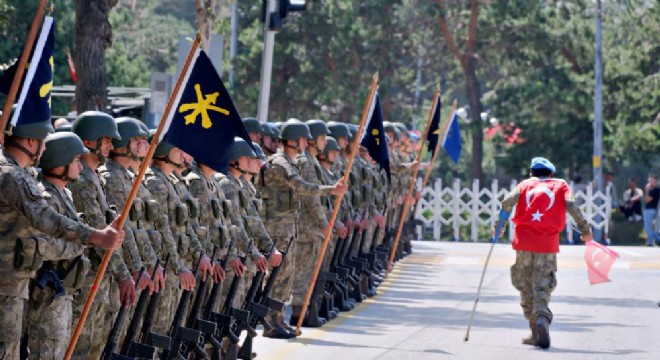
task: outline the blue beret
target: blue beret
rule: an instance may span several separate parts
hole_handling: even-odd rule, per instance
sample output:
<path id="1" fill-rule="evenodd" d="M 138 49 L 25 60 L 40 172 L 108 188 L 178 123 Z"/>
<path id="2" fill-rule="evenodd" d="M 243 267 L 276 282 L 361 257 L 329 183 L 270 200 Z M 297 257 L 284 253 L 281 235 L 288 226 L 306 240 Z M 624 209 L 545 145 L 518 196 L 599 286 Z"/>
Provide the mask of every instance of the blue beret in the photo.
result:
<path id="1" fill-rule="evenodd" d="M 536 157 L 531 160 L 530 169 L 545 169 L 549 170 L 554 173 L 555 171 L 555 167 L 550 161 L 543 157 Z"/>

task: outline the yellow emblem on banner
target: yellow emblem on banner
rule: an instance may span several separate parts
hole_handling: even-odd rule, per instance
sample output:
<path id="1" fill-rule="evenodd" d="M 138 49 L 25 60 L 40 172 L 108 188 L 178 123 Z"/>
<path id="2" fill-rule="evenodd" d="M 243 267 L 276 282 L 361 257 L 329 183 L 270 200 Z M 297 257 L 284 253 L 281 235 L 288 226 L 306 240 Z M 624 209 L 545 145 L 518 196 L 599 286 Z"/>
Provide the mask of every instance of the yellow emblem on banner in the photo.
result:
<path id="1" fill-rule="evenodd" d="M 200 84 L 195 84 L 194 88 L 196 92 L 197 102 L 193 103 L 182 104 L 179 108 L 179 113 L 185 112 L 191 110 L 193 111 L 184 117 L 186 125 L 195 124 L 198 116 L 201 115 L 202 119 L 201 125 L 204 129 L 208 129 L 212 127 L 212 123 L 208 113 L 210 111 L 218 112 L 224 115 L 229 115 L 229 110 L 215 106 L 214 106 L 219 96 L 219 92 L 202 95 Z"/>

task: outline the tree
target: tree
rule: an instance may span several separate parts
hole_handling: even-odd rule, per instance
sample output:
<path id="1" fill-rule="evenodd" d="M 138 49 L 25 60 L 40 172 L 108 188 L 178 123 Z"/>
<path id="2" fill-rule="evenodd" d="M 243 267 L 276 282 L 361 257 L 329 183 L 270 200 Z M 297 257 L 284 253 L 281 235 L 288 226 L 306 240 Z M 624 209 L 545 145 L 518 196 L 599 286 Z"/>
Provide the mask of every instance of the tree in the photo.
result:
<path id="1" fill-rule="evenodd" d="M 209 48 L 209 43 L 216 19 L 220 10 L 218 0 L 195 0 L 196 20 L 196 26 L 197 30 L 201 36 L 201 48 L 208 52 Z"/>

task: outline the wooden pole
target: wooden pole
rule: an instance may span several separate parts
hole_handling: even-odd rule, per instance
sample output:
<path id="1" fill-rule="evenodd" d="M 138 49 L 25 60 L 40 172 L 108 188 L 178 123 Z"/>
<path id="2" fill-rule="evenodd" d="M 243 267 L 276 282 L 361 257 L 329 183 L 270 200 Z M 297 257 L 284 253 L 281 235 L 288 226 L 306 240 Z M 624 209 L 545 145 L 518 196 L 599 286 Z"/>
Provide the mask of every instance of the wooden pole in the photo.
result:
<path id="1" fill-rule="evenodd" d="M 396 253 L 404 222 L 407 215 L 408 209 L 410 207 L 409 200 L 412 196 L 417 175 L 419 169 L 419 165 L 412 170 L 412 175 L 408 189 L 407 197 L 404 201 L 403 209 L 400 218 L 396 236 L 395 237 L 394 244 L 392 248 L 388 262 L 386 273 L 390 273 L 395 253 Z M 424 143 L 428 137 L 428 133 L 434 113 L 435 107 L 437 106 L 439 99 L 440 85 L 438 85 L 435 91 L 432 105 L 429 111 L 427 122 L 421 141 L 422 145 L 418 151 L 416 159 L 418 164 L 421 160 L 422 153 L 424 149 Z"/>
<path id="2" fill-rule="evenodd" d="M 155 151 L 165 124 L 182 83 L 185 76 L 192 61 L 193 56 L 199 47 L 200 39 L 199 34 L 192 45 L 186 60 L 173 91 L 169 99 L 164 113 L 150 145 L 148 152 L 143 160 L 130 192 L 127 198 L 118 222 L 117 229 L 122 229 L 140 185 Z M 64 359 L 69 360 L 72 354 L 87 316 L 99 287 L 113 251 L 106 250 L 99 268 L 95 276 L 94 281 L 69 343 L 67 349 Z"/>
<path id="3" fill-rule="evenodd" d="M 328 246 L 331 239 L 332 231 L 344 195 L 337 195 L 334 203 L 334 207 L 329 221 L 329 225 L 326 231 L 321 250 L 318 256 L 309 286 L 306 293 L 305 298 L 297 324 L 296 323 L 295 335 L 299 336 L 301 333 L 300 329 L 305 316 L 322 263 Z M 343 177 L 340 181 L 345 184 L 348 182 L 351 167 L 354 161 L 365 124 L 374 100 L 378 85 L 379 76 L 377 72 L 373 77 L 368 97 L 364 107 L 358 130 L 356 134 L 356 140 L 351 145 L 351 153 L 348 160 Z"/>
<path id="4" fill-rule="evenodd" d="M 11 112 L 12 106 L 15 100 L 25 69 L 39 29 L 43 21 L 47 0 L 40 0 L 39 4 L 36 11 L 20 58 L 19 59 L 16 71 L 3 108 L 2 115 L 0 118 L 0 145 L 4 144 L 4 132 Z"/>
<path id="5" fill-rule="evenodd" d="M 432 172 L 437 156 L 439 152 L 442 141 L 443 139 L 439 138 L 434 151 L 433 156 L 426 173 L 422 183 L 422 190 L 426 186 Z M 453 115 L 456 110 L 457 106 L 457 102 L 458 101 L 454 100 L 451 110 L 449 114 L 449 117 L 445 123 L 443 130 L 440 134 L 446 134 L 449 125 Z"/>

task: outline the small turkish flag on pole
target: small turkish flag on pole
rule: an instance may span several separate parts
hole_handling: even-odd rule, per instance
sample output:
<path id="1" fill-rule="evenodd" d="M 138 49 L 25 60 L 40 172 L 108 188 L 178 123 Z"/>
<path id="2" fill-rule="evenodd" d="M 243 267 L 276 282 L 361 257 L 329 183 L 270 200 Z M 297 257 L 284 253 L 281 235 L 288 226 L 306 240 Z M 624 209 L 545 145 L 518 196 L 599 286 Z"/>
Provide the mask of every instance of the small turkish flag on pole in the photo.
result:
<path id="1" fill-rule="evenodd" d="M 584 257 L 588 268 L 588 277 L 591 285 L 607 282 L 610 282 L 608 275 L 611 268 L 614 262 L 618 257 L 618 253 L 610 249 L 609 248 L 594 241 L 590 241 L 586 243 L 586 248 Z"/>

